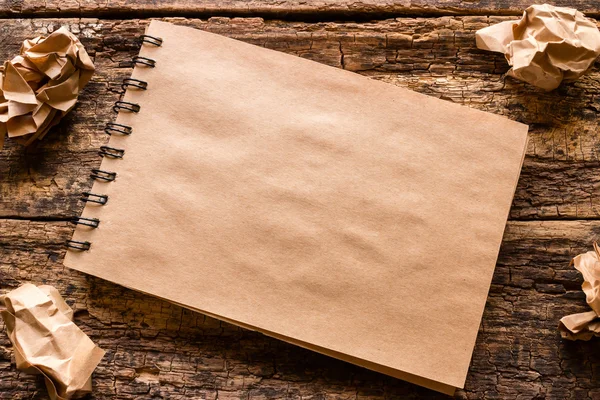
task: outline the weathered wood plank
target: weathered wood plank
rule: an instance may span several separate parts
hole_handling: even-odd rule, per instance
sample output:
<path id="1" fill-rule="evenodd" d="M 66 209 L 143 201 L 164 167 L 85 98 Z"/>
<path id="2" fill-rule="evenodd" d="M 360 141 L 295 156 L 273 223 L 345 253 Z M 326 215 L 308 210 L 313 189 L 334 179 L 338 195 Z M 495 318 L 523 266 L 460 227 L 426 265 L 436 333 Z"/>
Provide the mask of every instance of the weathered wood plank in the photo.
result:
<path id="1" fill-rule="evenodd" d="M 216 399 L 241 398 L 400 399 L 447 398 L 424 389 L 317 354 L 204 316 L 63 267 L 64 241 L 71 236 L 72 228 L 67 222 L 41 222 L 0 220 L 0 294 L 26 282 L 50 284 L 56 286 L 76 312 L 76 323 L 108 352 L 94 376 L 94 399 L 120 398 Z M 592 241 L 600 236 L 600 221 L 515 221 L 508 224 L 478 338 L 465 390 L 457 393 L 457 399 L 543 398 L 547 399 L 600 398 L 600 354 L 597 350 L 598 342 L 568 342 L 561 339 L 556 329 L 558 321 L 565 314 L 588 310 L 580 287 L 581 277 L 569 264 L 570 258 L 589 249 Z M 43 384 L 38 378 L 18 373 L 10 362 L 11 346 L 4 334 L 0 334 L 0 399 L 45 398 Z"/>
<path id="2" fill-rule="evenodd" d="M 475 49 L 474 31 L 504 18 L 468 17 L 443 17 L 424 19 L 403 19 L 364 23 L 310 23 L 271 21 L 266 22 L 259 18 L 170 19 L 175 22 L 203 29 L 352 71 L 426 94 L 502 115 L 531 125 L 530 145 L 511 213 L 512 219 L 600 219 L 600 175 L 595 172 L 599 166 L 598 101 L 600 90 L 600 72 L 596 66 L 590 74 L 574 84 L 566 85 L 549 94 L 502 75 L 509 68 L 501 56 Z M 0 153 L 0 217 L 40 218 L 55 219 L 78 215 L 83 208 L 78 194 L 90 188 L 89 170 L 101 163 L 96 149 L 108 139 L 102 132 L 104 124 L 114 118 L 110 105 L 119 98 L 120 82 L 132 72 L 126 63 L 139 51 L 135 37 L 142 33 L 148 20 L 3 20 L 0 25 L 0 60 L 17 54 L 21 40 L 67 25 L 80 36 L 96 63 L 97 73 L 85 89 L 75 110 L 38 145 L 25 149 L 10 142 Z"/>
<path id="3" fill-rule="evenodd" d="M 471 1 L 449 0 L 319 0 L 312 1 L 294 0 L 140 0 L 133 1 L 125 0 L 48 0 L 43 2 L 36 0 L 1 0 L 0 5 L 0 17 L 14 16 L 41 17 L 57 16 L 64 17 L 111 17 L 124 18 L 128 16 L 139 18 L 172 16 L 191 17 L 219 16 L 238 17 L 258 16 L 274 19 L 334 20 L 344 18 L 365 20 L 385 17 L 408 16 L 477 15 L 520 15 L 526 7 L 534 3 L 545 3 L 541 0 L 534 1 L 522 0 L 513 1 L 505 0 L 479 0 Z M 600 5 L 594 0 L 558 0 L 549 3 L 559 6 L 574 7 L 594 17 L 600 16 Z"/>

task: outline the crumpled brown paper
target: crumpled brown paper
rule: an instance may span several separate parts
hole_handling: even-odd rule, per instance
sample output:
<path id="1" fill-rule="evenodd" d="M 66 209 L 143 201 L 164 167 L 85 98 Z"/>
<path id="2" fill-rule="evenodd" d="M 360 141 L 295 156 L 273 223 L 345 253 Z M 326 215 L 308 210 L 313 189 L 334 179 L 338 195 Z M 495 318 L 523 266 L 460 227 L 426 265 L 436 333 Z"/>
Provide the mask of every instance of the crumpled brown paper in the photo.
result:
<path id="1" fill-rule="evenodd" d="M 583 275 L 584 281 L 582 288 L 586 296 L 586 301 L 593 311 L 569 315 L 561 319 L 559 325 L 559 330 L 563 338 L 574 340 L 589 340 L 594 336 L 600 336 L 600 249 L 596 243 L 594 243 L 594 250 L 577 256 L 573 259 L 572 263 L 579 272 Z"/>
<path id="2" fill-rule="evenodd" d="M 587 18 L 580 12 L 575 9 L 545 5 L 533 5 L 526 9 L 520 21 L 506 21 L 476 31 L 477 48 L 503 53 L 512 68 L 508 71 L 509 75 L 546 90 L 556 89 L 562 81 L 575 81 L 588 70 L 600 53 L 600 33 L 594 21 Z"/>
<path id="3" fill-rule="evenodd" d="M 31 284 L 25 284 L 0 298 L 7 309 L 1 312 L 8 335 L 13 345 L 17 368 L 26 372 L 43 374 L 51 400 L 59 400 L 72 398 L 91 392 L 91 374 L 106 353 L 94 344 L 89 337 L 72 322 L 73 312 L 54 287 L 45 285 L 37 287 Z"/>
<path id="4" fill-rule="evenodd" d="M 38 37 L 23 42 L 19 55 L 6 62 L 0 70 L 0 149 L 6 134 L 11 138 L 16 137 L 21 144 L 28 145 L 36 139 L 42 139 L 49 129 L 53 126 L 75 106 L 79 93 L 91 78 L 95 69 L 92 62 L 80 41 L 63 26 L 47 37 Z"/>

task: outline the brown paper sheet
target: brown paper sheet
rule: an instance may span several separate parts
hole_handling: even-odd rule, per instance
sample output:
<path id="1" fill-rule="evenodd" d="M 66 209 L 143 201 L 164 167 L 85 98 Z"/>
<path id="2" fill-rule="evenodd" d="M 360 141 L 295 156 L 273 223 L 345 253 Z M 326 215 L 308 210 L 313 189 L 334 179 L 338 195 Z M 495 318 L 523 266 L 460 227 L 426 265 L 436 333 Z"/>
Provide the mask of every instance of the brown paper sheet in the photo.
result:
<path id="1" fill-rule="evenodd" d="M 0 72 L 0 148 L 2 147 L 5 135 L 25 145 L 29 145 L 36 139 L 42 139 L 51 127 L 55 125 L 75 106 L 79 93 L 92 77 L 94 70 L 94 66 L 83 46 L 77 38 L 63 26 L 45 38 L 39 37 L 24 41 L 19 55 L 10 61 L 6 61 Z"/>
<path id="2" fill-rule="evenodd" d="M 115 182 L 95 182 L 92 191 L 110 196 L 105 206 L 87 204 L 82 216 L 101 220 L 97 229 L 77 227 L 73 239 L 92 242 L 89 252 L 67 252 L 65 265 L 265 334 L 449 394 L 464 384 L 502 236 L 526 148 L 527 126 L 507 119 L 409 91 L 353 73 L 201 31 L 152 20 L 147 33 L 165 39 L 161 47 L 143 46 L 139 55 L 157 60 L 155 68 L 135 67 L 132 77 L 148 82 L 148 90 L 128 90 L 123 99 L 141 105 L 139 114 L 119 113 L 116 122 L 134 127 L 131 136 L 111 135 L 109 146 L 126 150 L 123 159 L 103 159 L 101 169 L 118 172 Z"/>
<path id="3" fill-rule="evenodd" d="M 559 329 L 562 337 L 571 340 L 589 340 L 594 336 L 600 336 L 600 249 L 596 243 L 594 243 L 594 250 L 577 256 L 573 259 L 572 263 L 578 271 L 582 274 L 584 281 L 582 288 L 586 296 L 586 302 L 591 307 L 592 311 L 565 316 L 560 320 Z"/>
<path id="4" fill-rule="evenodd" d="M 508 71 L 509 75 L 546 90 L 556 89 L 562 81 L 574 81 L 586 72 L 592 65 L 600 53 L 600 33 L 594 21 L 587 18 L 580 12 L 574 9 L 542 4 L 544 5 L 533 5 L 526 9 L 520 21 L 506 21 L 476 31 L 476 42 L 479 49 L 503 53 L 512 68 Z"/>
<path id="5" fill-rule="evenodd" d="M 92 391 L 91 374 L 106 352 L 94 344 L 85 333 L 72 322 L 73 312 L 54 287 L 44 285 L 37 287 L 31 284 L 25 284 L 0 298 L 6 308 L 1 313 L 4 320 L 9 338 L 13 345 L 17 368 L 29 373 L 41 373 L 44 377 L 51 400 L 59 400 L 73 398 Z"/>

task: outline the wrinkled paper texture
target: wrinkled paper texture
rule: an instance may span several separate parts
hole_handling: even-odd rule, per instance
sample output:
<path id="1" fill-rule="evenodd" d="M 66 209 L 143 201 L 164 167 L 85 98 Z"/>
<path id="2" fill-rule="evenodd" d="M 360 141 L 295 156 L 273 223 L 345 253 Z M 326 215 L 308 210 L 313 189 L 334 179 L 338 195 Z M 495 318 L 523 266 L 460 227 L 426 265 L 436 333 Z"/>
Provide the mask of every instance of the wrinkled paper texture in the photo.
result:
<path id="1" fill-rule="evenodd" d="M 91 374 L 106 353 L 94 344 L 89 337 L 72 322 L 73 312 L 54 287 L 44 285 L 37 287 L 31 284 L 25 284 L 0 298 L 6 308 L 1 313 L 5 323 L 8 336 L 13 345 L 17 368 L 28 373 L 42 373 L 51 399 L 58 400 L 74 398 L 92 391 Z"/>
<path id="2" fill-rule="evenodd" d="M 588 70 L 600 53 L 600 33 L 594 21 L 587 18 L 580 12 L 574 9 L 544 5 L 533 5 L 526 9 L 520 21 L 506 21 L 476 31 L 476 42 L 479 49 L 503 53 L 512 68 L 508 71 L 508 75 L 546 90 L 554 90 L 563 81 L 575 81 Z"/>
<path id="3" fill-rule="evenodd" d="M 0 70 L 0 148 L 2 147 L 5 135 L 25 145 L 29 145 L 36 139 L 42 139 L 51 127 L 55 125 L 75 106 L 79 93 L 92 77 L 95 67 L 80 41 L 63 26 L 45 38 L 40 36 L 23 42 L 19 55 L 6 62 Z"/>
<path id="4" fill-rule="evenodd" d="M 586 296 L 586 301 L 593 311 L 569 315 L 564 317 L 560 320 L 559 329 L 563 338 L 574 340 L 589 340 L 594 336 L 600 336 L 600 249 L 596 243 L 594 243 L 594 250 L 577 256 L 573 259 L 572 263 L 579 272 L 583 275 L 584 281 L 582 288 Z"/>

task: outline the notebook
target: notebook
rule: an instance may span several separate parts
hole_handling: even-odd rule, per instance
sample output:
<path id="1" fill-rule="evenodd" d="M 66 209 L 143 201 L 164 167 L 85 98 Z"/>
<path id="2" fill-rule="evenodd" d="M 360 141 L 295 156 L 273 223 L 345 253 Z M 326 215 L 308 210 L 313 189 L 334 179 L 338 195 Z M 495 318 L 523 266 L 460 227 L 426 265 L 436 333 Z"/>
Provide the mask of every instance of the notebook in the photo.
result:
<path id="1" fill-rule="evenodd" d="M 100 150 L 104 157 L 100 168 L 91 172 L 95 180 L 91 192 L 84 194 L 85 205 L 65 259 L 66 266 L 266 335 L 445 393 L 464 385 L 503 233 L 526 148 L 528 126 L 501 117 L 420 94 L 336 68 L 187 27 L 152 20 L 145 36 L 123 99 L 115 104 L 117 119 L 106 126 L 111 141 Z"/>

